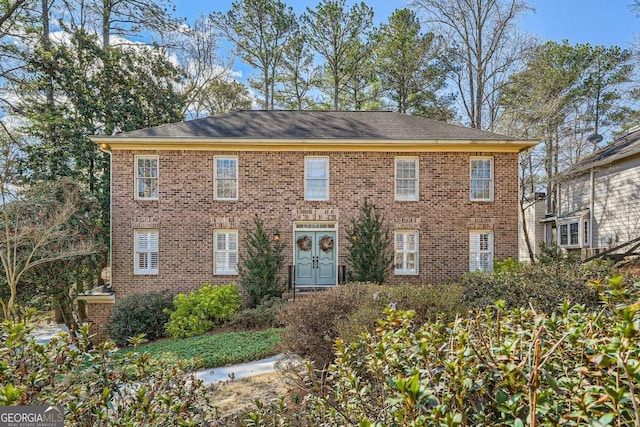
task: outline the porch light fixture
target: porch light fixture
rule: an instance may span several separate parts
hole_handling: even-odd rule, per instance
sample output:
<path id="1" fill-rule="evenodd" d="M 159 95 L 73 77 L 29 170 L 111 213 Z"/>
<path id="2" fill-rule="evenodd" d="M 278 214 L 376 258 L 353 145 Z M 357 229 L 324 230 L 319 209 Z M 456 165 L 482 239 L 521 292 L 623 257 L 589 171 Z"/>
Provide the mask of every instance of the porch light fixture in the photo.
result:
<path id="1" fill-rule="evenodd" d="M 279 231 L 276 230 L 273 234 L 273 240 L 275 241 L 279 241 L 280 239 L 280 235 Z"/>

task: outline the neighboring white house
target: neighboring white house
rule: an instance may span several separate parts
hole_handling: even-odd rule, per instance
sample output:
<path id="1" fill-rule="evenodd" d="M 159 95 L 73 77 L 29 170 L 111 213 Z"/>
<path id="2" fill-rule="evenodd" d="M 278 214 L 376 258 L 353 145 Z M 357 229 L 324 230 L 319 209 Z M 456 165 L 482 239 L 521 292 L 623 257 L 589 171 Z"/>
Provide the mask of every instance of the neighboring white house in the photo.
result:
<path id="1" fill-rule="evenodd" d="M 569 251 L 580 251 L 582 258 L 590 256 L 640 237 L 640 127 L 635 127 L 626 134 L 592 155 L 575 164 L 559 176 L 557 212 L 552 216 L 542 220 L 545 225 L 545 238 L 547 242 L 555 242 L 561 247 Z"/>
<path id="2" fill-rule="evenodd" d="M 536 192 L 533 198 L 525 201 L 523 205 L 524 209 L 519 211 L 519 262 L 530 262 L 531 258 L 527 241 L 527 237 L 534 257 L 536 256 L 542 243 L 546 243 L 545 236 L 545 229 L 544 220 L 546 213 L 546 193 L 540 193 Z M 523 219 L 523 210 L 524 212 L 524 222 Z M 526 228 L 526 236 L 525 233 L 525 226 Z"/>

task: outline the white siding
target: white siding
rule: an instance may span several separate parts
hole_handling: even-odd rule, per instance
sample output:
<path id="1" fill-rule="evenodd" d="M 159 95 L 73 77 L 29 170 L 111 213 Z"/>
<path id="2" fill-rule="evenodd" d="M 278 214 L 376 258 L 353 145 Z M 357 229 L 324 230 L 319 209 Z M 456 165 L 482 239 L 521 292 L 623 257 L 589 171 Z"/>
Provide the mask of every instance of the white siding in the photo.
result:
<path id="1" fill-rule="evenodd" d="M 527 226 L 527 231 L 529 236 L 531 247 L 535 255 L 537 254 L 540 244 L 545 242 L 545 229 L 544 224 L 539 221 L 545 217 L 546 209 L 546 203 L 545 199 L 541 199 L 534 202 L 527 202 L 525 210 L 525 218 Z M 524 234 L 521 215 L 519 215 L 519 222 L 518 226 L 519 232 L 519 261 L 524 262 L 531 262 Z"/>
<path id="2" fill-rule="evenodd" d="M 612 238 L 612 247 L 640 236 L 640 157 L 627 159 L 607 169 L 600 170 L 595 172 L 595 179 L 594 234 L 596 238 L 593 243 L 595 247 L 608 247 L 604 240 L 607 236 Z"/>
<path id="3" fill-rule="evenodd" d="M 573 213 L 580 210 L 589 208 L 590 200 L 590 182 L 589 173 L 576 178 L 571 181 L 561 183 L 561 190 L 559 208 L 560 206 L 559 212 L 560 216 L 567 214 Z"/>

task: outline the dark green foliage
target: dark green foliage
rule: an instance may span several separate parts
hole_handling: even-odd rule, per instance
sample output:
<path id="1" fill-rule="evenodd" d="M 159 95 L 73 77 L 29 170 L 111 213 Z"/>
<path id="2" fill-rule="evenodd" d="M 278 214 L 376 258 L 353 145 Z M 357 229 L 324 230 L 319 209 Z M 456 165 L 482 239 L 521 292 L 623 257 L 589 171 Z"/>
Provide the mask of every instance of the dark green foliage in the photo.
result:
<path id="1" fill-rule="evenodd" d="M 550 313 L 557 310 L 560 303 L 566 300 L 573 304 L 584 304 L 591 309 L 599 306 L 597 289 L 586 285 L 589 280 L 600 280 L 617 271 L 611 262 L 603 261 L 593 262 L 583 265 L 561 257 L 557 262 L 547 262 L 530 265 L 526 264 L 521 264 L 512 268 L 491 272 L 466 273 L 462 278 L 464 293 L 463 301 L 471 307 L 482 309 L 500 300 L 504 300 L 508 307 L 529 307 L 530 304 L 537 309 Z"/>
<path id="2" fill-rule="evenodd" d="M 39 344 L 29 337 L 30 328 L 24 323 L 2 322 L 0 326 L 0 343 L 2 354 L 0 361 L 0 405 L 61 405 L 64 410 L 65 425 L 105 427 L 112 426 L 195 426 L 208 425 L 214 411 L 211 402 L 210 389 L 188 372 L 192 367 L 183 361 L 170 364 L 151 360 L 148 354 L 136 351 L 116 352 L 112 341 L 92 348 L 88 335 L 88 327 L 82 327 L 79 331 L 81 335 L 75 342 L 68 333 L 45 344 Z"/>
<path id="3" fill-rule="evenodd" d="M 271 327 L 279 327 L 283 326 L 281 322 L 277 320 L 277 315 L 285 303 L 281 298 L 274 297 L 272 298 L 266 298 L 256 307 L 243 310 L 234 315 L 226 324 L 228 326 L 241 329 L 259 329 Z"/>
<path id="4" fill-rule="evenodd" d="M 118 346 L 123 347 L 129 345 L 129 338 L 144 334 L 146 339 L 151 340 L 155 340 L 164 336 L 166 323 L 169 321 L 169 311 L 174 308 L 173 301 L 173 297 L 166 291 L 141 294 L 135 294 L 121 300 L 118 300 L 110 317 L 107 328 L 110 336 Z"/>
<path id="5" fill-rule="evenodd" d="M 25 145 L 26 153 L 22 167 L 23 175 L 32 180 L 56 180 L 63 176 L 73 178 L 100 201 L 102 208 L 100 217 L 104 226 L 106 243 L 109 218 L 109 156 L 88 138 L 92 135 L 111 135 L 115 133 L 140 129 L 181 120 L 184 98 L 178 92 L 178 86 L 182 83 L 183 74 L 167 60 L 163 52 L 151 49 L 142 53 L 127 46 L 102 47 L 96 36 L 80 30 L 70 30 L 69 42 L 39 46 L 29 58 L 28 67 L 34 77 L 22 89 L 27 100 L 24 113 L 29 119 L 28 133 L 38 142 Z M 51 87 L 56 102 L 49 102 L 43 99 L 42 93 Z"/>
<path id="6" fill-rule="evenodd" d="M 384 283 L 392 265 L 393 259 L 391 248 L 392 243 L 389 229 L 377 207 L 366 200 L 361 208 L 358 216 L 352 219 L 346 229 L 346 235 L 348 242 L 346 258 L 348 265 L 348 280 L 359 282 Z"/>
<path id="7" fill-rule="evenodd" d="M 314 426 L 356 425 L 365 426 L 532 426 L 531 417 L 541 426 L 632 426 L 640 422 L 640 410 L 637 403 L 640 380 L 637 369 L 640 364 L 640 313 L 637 302 L 640 297 L 640 283 L 631 283 L 616 277 L 601 286 L 602 307 L 591 311 L 565 303 L 556 315 L 549 316 L 532 310 L 516 308 L 507 310 L 501 305 L 460 318 L 452 323 L 439 321 L 423 323 L 415 319 L 413 312 L 388 311 L 376 330 L 363 336 L 359 342 L 349 345 L 339 340 L 336 345 L 336 360 L 321 377 L 309 369 L 303 387 L 309 393 L 301 403 L 283 401 L 280 405 L 260 406 L 258 410 L 244 416 L 245 425 L 255 425 L 256 420 L 269 420 L 271 425 Z"/>
<path id="8" fill-rule="evenodd" d="M 285 243 L 281 240 L 274 241 L 265 229 L 262 221 L 257 215 L 254 219 L 254 229 L 248 229 L 243 240 L 244 252 L 239 266 L 240 284 L 248 295 L 248 308 L 254 308 L 266 298 L 281 297 L 285 286 L 283 278 L 279 275 L 283 267 L 284 260 L 283 251 Z"/>
<path id="9" fill-rule="evenodd" d="M 448 71 L 438 57 L 440 40 L 432 33 L 421 33 L 421 26 L 417 14 L 409 9 L 397 9 L 391 14 L 387 23 L 381 25 L 374 38 L 376 43 L 374 50 L 377 69 L 384 92 L 392 101 L 394 110 L 400 113 L 424 116 L 435 120 L 448 121 L 454 116 L 450 106 L 453 98 L 439 95 L 445 85 Z"/>
<path id="10" fill-rule="evenodd" d="M 184 338 L 204 334 L 215 326 L 222 324 L 232 317 L 242 306 L 242 296 L 235 283 L 215 286 L 206 283 L 199 289 L 186 294 L 179 294 L 175 296 L 173 302 L 176 309 L 170 313 L 170 319 L 166 326 L 166 333 L 174 338 Z"/>
<path id="11" fill-rule="evenodd" d="M 283 345 L 287 350 L 310 358 L 316 362 L 316 366 L 322 367 L 334 360 L 334 341 L 339 336 L 353 342 L 363 331 L 371 331 L 375 328 L 377 319 L 383 316 L 384 309 L 391 303 L 398 308 L 416 310 L 422 320 L 433 320 L 442 314 L 448 319 L 452 319 L 457 313 L 463 311 L 460 305 L 461 291 L 459 285 L 446 285 L 432 286 L 420 285 L 380 286 L 367 283 L 350 283 L 300 298 L 296 303 L 285 305 L 279 317 L 286 327 L 286 331 L 282 339 Z"/>

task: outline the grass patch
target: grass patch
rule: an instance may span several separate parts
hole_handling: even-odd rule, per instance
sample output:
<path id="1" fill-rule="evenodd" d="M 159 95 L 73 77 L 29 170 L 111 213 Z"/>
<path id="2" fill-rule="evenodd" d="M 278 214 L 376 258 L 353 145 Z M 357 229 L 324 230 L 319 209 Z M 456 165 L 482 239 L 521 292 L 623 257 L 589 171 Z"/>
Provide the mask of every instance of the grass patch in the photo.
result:
<path id="1" fill-rule="evenodd" d="M 180 360 L 186 360 L 197 363 L 198 368 L 210 368 L 257 360 L 277 354 L 277 349 L 280 342 L 282 329 L 273 328 L 262 331 L 247 331 L 206 335 L 177 340 L 164 340 L 138 346 L 136 351 L 150 353 L 152 359 L 173 362 Z M 119 350 L 126 353 L 133 349 Z"/>

